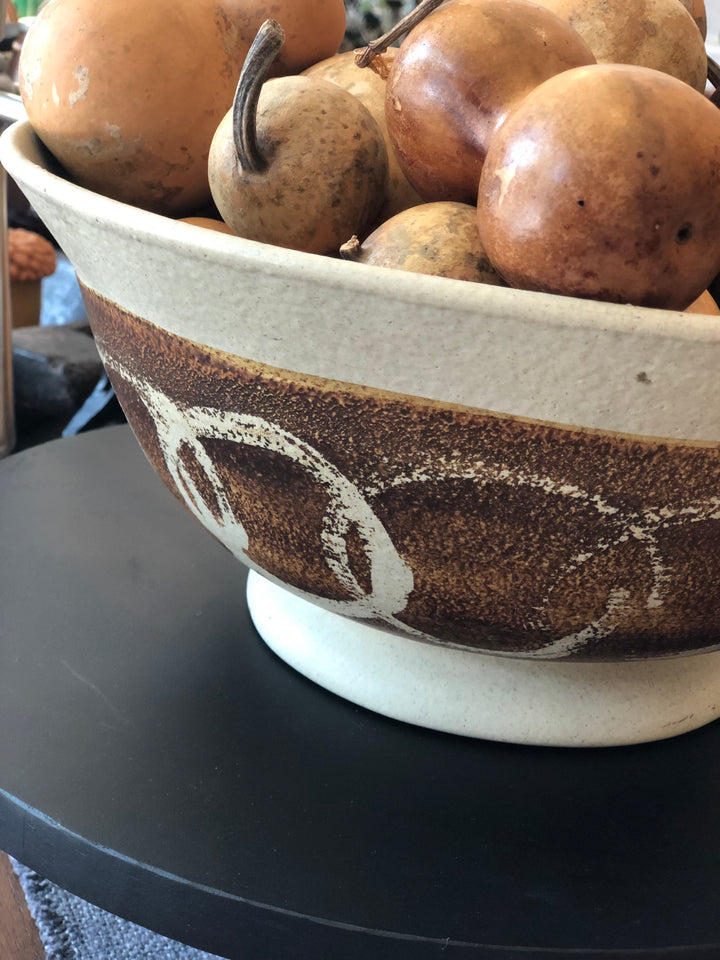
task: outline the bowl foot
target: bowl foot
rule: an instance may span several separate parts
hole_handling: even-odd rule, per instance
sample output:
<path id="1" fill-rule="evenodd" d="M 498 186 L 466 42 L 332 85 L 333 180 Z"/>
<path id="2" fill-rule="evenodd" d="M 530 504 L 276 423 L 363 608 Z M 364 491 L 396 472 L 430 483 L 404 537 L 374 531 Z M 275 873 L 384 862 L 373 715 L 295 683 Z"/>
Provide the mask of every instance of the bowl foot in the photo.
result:
<path id="1" fill-rule="evenodd" d="M 679 658 L 607 663 L 520 659 L 466 651 L 406 638 L 330 612 L 251 572 L 247 590 L 249 611 L 260 636 L 278 656 L 310 680 L 352 702 L 394 719 L 441 731 L 492 740 L 551 746 L 610 746 L 665 739 L 702 726 L 720 716 L 720 651 Z"/>

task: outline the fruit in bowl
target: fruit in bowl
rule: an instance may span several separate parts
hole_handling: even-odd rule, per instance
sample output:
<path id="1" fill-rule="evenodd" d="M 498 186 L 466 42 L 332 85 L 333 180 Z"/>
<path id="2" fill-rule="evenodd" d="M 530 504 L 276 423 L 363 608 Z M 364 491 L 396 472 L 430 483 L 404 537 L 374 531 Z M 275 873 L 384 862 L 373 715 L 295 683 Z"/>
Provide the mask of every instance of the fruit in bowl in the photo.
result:
<path id="1" fill-rule="evenodd" d="M 99 5 L 89 0 L 56 0 L 43 6 L 24 39 L 20 57 L 19 84 L 26 112 L 40 138 L 78 182 L 118 199 L 173 216 L 191 214 L 210 201 L 207 173 L 208 148 L 215 129 L 230 105 L 240 69 L 262 19 L 262 6 L 243 0 L 158 0 L 150 4 L 137 0 Z M 295 72 L 334 52 L 342 41 L 345 19 L 343 0 L 279 0 L 272 5 L 286 25 L 287 40 L 274 66 L 278 74 Z"/>
<path id="2" fill-rule="evenodd" d="M 233 105 L 219 125 L 211 142 L 208 161 L 208 176 L 214 201 L 225 222 L 240 236 L 315 253 L 334 254 L 353 229 L 365 230 L 378 213 L 386 191 L 388 176 L 388 156 L 383 134 L 375 119 L 359 99 L 335 84 L 308 76 L 267 79 L 280 49 L 284 46 L 284 29 L 274 20 L 263 23 L 243 65 Z M 308 148 L 318 142 L 323 148 Z"/>
<path id="3" fill-rule="evenodd" d="M 481 237 L 492 263 L 512 286 L 683 310 L 702 293 L 717 275 L 720 262 L 720 183 L 716 147 L 720 139 L 720 111 L 705 97 L 677 79 L 659 71 L 631 65 L 597 64 L 556 75 L 531 92 L 493 138 L 480 179 L 477 209 Z"/>
<path id="4" fill-rule="evenodd" d="M 718 480 L 720 465 L 720 327 L 713 317 L 591 301 L 373 267 L 276 247 L 143 211 L 76 186 L 57 167 L 26 122 L 2 135 L 0 158 L 76 265 L 99 350 L 137 438 L 163 481 L 209 531 L 251 568 L 250 609 L 263 638 L 289 663 L 335 692 L 394 717 L 454 732 L 533 743 L 612 744 L 670 736 L 710 721 L 720 712 L 720 556 Z"/>

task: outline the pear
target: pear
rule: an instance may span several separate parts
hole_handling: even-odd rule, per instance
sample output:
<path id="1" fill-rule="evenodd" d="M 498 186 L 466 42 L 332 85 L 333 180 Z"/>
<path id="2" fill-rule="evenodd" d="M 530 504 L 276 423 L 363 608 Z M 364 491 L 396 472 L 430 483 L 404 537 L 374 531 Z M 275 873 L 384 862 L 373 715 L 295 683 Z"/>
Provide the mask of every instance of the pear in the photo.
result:
<path id="1" fill-rule="evenodd" d="M 527 96 L 492 139 L 480 180 L 478 198 L 479 235 L 493 265 L 513 287 L 643 306 L 684 310 L 707 288 L 720 271 L 720 112 L 709 99 L 683 82 L 660 71 L 634 65 L 598 64 L 569 70 L 545 81 Z"/>
<path id="2" fill-rule="evenodd" d="M 421 197 L 410 184 L 402 171 L 389 136 L 385 114 L 386 73 L 396 54 L 396 48 L 389 48 L 382 56 L 383 70 L 360 70 L 355 62 L 355 52 L 351 50 L 336 54 L 315 64 L 304 71 L 305 75 L 327 80 L 336 84 L 360 99 L 370 111 L 383 132 L 388 153 L 389 171 L 387 193 L 384 204 L 379 216 L 383 222 L 403 210 L 423 202 Z"/>
<path id="3" fill-rule="evenodd" d="M 398 213 L 377 227 L 362 243 L 355 237 L 340 248 L 341 256 L 346 259 L 377 266 L 448 278 L 506 286 L 504 281 L 490 263 L 480 240 L 475 206 L 452 201 L 435 201 L 414 206 Z"/>
<path id="4" fill-rule="evenodd" d="M 264 21 L 248 54 L 239 81 L 233 106 L 221 121 L 211 142 L 208 163 L 208 177 L 214 202 L 223 220 L 240 237 L 312 253 L 334 254 L 349 235 L 363 233 L 373 223 L 385 198 L 388 173 L 387 147 L 378 124 L 360 100 L 335 84 L 306 76 L 292 76 L 266 79 L 285 37 L 282 28 L 275 20 Z"/>
<path id="5" fill-rule="evenodd" d="M 703 37 L 694 19 L 680 0 L 538 0 L 542 5 L 567 21 L 584 38 L 598 63 L 622 63 L 650 67 L 677 77 L 702 93 L 705 88 L 707 73 L 707 58 Z"/>

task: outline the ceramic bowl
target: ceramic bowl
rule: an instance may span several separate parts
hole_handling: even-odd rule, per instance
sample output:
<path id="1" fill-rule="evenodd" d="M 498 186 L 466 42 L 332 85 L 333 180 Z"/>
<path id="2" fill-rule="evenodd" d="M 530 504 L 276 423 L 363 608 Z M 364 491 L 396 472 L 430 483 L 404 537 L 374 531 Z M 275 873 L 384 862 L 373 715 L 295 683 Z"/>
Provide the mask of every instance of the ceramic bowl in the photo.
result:
<path id="1" fill-rule="evenodd" d="M 709 722 L 720 714 L 720 329 L 718 318 L 586 301 L 404 273 L 258 244 L 145 212 L 77 187 L 59 172 L 25 121 L 3 134 L 0 157 L 76 268 L 98 348 L 129 422 L 154 469 L 193 515 L 251 569 L 248 603 L 260 634 L 280 656 L 328 689 L 388 716 L 456 733 L 533 743 L 610 744 L 665 737 Z"/>

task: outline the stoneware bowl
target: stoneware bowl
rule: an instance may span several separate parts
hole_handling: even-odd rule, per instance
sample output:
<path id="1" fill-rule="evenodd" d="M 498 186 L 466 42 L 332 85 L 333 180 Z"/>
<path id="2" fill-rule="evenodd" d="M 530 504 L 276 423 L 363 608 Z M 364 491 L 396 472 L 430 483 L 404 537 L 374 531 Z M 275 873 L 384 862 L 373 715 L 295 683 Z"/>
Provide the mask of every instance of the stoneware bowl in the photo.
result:
<path id="1" fill-rule="evenodd" d="M 134 432 L 158 475 L 201 523 L 251 569 L 247 596 L 255 625 L 271 648 L 305 675 L 350 700 L 395 718 L 450 732 L 527 743 L 602 746 L 662 738 L 700 726 L 720 715 L 720 324 L 718 318 L 597 303 L 403 273 L 262 245 L 151 214 L 78 188 L 55 169 L 27 123 L 17 123 L 3 135 L 0 157 L 76 268 L 102 359 Z"/>

